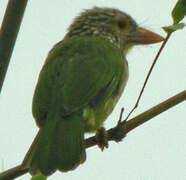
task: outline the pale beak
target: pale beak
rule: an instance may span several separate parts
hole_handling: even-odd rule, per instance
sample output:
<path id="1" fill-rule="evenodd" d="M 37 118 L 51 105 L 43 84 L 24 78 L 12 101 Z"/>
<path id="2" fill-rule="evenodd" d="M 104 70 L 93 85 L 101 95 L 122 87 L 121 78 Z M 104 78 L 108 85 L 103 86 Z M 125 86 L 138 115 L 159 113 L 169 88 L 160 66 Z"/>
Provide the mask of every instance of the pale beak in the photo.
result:
<path id="1" fill-rule="evenodd" d="M 160 42 L 164 40 L 165 39 L 161 36 L 155 33 L 144 28 L 138 27 L 135 36 L 134 34 L 133 42 L 136 44 L 151 44 Z"/>

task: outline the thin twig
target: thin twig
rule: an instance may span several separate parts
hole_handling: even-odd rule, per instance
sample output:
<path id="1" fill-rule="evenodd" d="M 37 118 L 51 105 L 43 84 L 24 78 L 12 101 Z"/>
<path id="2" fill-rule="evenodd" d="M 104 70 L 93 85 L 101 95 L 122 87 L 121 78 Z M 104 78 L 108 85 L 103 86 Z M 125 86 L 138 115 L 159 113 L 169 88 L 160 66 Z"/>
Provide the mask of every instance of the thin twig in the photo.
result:
<path id="1" fill-rule="evenodd" d="M 118 123 L 119 125 L 122 121 L 122 118 L 124 110 L 124 108 L 122 106 L 120 113 L 120 117 L 119 118 Z"/>
<path id="2" fill-rule="evenodd" d="M 152 64 L 150 69 L 148 73 L 142 88 L 139 95 L 135 105 L 127 116 L 125 120 L 126 122 L 129 117 L 138 106 L 140 100 L 145 88 L 149 78 L 156 63 L 160 55 L 160 54 L 165 46 L 165 45 L 167 42 L 171 34 L 172 33 L 169 33 L 162 44 L 162 45 L 159 50 L 153 62 L 153 64 Z"/>

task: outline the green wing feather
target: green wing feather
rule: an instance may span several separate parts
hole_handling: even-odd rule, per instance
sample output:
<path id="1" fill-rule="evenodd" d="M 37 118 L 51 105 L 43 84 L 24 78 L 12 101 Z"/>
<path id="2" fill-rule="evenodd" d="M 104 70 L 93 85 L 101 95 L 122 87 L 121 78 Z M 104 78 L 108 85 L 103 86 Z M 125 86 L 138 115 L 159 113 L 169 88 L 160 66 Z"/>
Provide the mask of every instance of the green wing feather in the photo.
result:
<path id="1" fill-rule="evenodd" d="M 46 118 L 45 117 L 49 111 L 56 103 L 54 100 L 54 96 L 59 102 L 59 106 L 61 107 L 61 111 L 63 115 L 68 115 L 78 110 L 83 108 L 93 100 L 99 94 L 101 90 L 105 88 L 112 79 L 120 72 L 123 67 L 124 61 L 122 52 L 112 44 L 106 42 L 101 39 L 95 38 L 89 37 L 91 38 L 72 38 L 62 42 L 58 44 L 52 49 L 40 74 L 39 82 L 36 89 L 33 104 L 33 114 L 36 120 L 38 125 L 41 126 L 43 122 Z M 114 91 L 111 87 L 110 92 Z"/>
<path id="2" fill-rule="evenodd" d="M 85 153 L 84 130 L 86 123 L 83 118 L 83 112 L 92 102 L 99 104 L 98 98 L 104 100 L 113 95 L 118 84 L 118 72 L 121 72 L 121 68 L 123 68 L 122 53 L 113 45 L 97 38 L 85 38 L 77 37 L 75 38 L 67 39 L 58 44 L 51 50 L 40 74 L 33 101 L 33 114 L 37 124 L 40 128 L 39 132 L 25 158 L 23 162 L 23 167 L 30 167 L 30 173 L 33 174 L 41 173 L 48 176 L 57 170 L 64 171 L 72 170 L 80 164 L 84 162 L 86 157 Z M 100 96 L 100 92 L 104 92 L 101 98 Z"/>

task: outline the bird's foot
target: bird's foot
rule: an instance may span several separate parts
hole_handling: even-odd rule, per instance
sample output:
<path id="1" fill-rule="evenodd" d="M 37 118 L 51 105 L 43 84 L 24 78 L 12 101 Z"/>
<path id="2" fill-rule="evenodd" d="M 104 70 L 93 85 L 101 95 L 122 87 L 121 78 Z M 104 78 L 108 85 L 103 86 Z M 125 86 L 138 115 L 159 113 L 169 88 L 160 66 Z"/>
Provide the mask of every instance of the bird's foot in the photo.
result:
<path id="1" fill-rule="evenodd" d="M 96 134 L 96 137 L 98 145 L 99 149 L 100 148 L 103 152 L 104 148 L 108 148 L 108 134 L 104 127 L 102 127 L 99 129 L 98 130 Z"/>

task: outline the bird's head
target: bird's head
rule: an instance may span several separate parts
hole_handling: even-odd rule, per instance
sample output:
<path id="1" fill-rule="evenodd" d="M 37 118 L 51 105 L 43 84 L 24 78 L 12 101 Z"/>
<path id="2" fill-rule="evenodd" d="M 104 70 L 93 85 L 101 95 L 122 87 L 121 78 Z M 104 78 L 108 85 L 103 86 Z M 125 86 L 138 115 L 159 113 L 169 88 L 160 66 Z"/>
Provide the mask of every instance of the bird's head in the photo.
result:
<path id="1" fill-rule="evenodd" d="M 145 44 L 150 44 L 159 42 L 164 40 L 164 38 L 159 35 L 152 32 L 146 29 L 139 27 L 137 24 L 130 16 L 123 12 L 116 9 L 108 8 L 102 8 L 94 7 L 94 8 L 87 10 L 86 10 L 79 15 L 81 16 L 76 17 L 73 23 L 69 28 L 69 32 L 67 33 L 66 37 L 79 36 L 94 36 L 102 38 L 107 41 L 114 44 L 125 51 L 129 51 L 127 50 L 134 45 Z"/>

